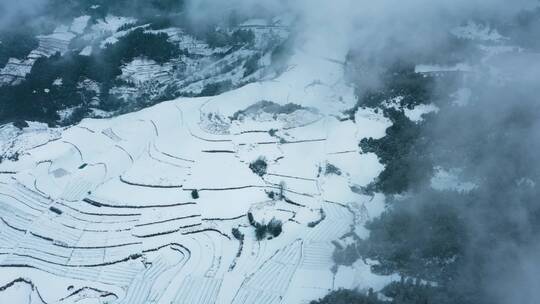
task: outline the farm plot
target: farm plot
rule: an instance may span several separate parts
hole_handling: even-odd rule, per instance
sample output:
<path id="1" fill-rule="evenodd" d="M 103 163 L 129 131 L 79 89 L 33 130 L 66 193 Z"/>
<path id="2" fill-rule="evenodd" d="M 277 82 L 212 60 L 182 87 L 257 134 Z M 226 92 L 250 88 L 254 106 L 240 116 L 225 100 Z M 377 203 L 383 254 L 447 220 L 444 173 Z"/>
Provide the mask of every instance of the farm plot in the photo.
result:
<path id="1" fill-rule="evenodd" d="M 296 242 L 279 251 L 259 268 L 245 279 L 240 289 L 236 294 L 232 303 L 265 303 L 263 304 L 279 303 L 286 292 L 292 278 L 300 262 L 302 255 L 301 246 L 301 242 Z"/>

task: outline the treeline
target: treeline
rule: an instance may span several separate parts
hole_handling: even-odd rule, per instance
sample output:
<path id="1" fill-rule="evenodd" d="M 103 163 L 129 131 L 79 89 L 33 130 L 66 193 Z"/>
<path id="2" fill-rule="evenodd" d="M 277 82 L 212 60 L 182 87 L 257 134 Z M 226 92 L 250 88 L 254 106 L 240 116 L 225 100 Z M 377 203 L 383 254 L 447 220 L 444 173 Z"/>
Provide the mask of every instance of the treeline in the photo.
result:
<path id="1" fill-rule="evenodd" d="M 376 153 L 385 167 L 374 183 L 368 187 L 367 191 L 380 191 L 387 194 L 398 194 L 425 183 L 433 173 L 432 161 L 425 157 L 424 149 L 431 144 L 427 138 L 422 135 L 422 131 L 434 119 L 433 114 L 424 115 L 424 120 L 420 122 L 413 122 L 405 114 L 404 109 L 411 109 L 419 105 L 435 102 L 441 104 L 450 100 L 452 90 L 448 87 L 442 89 L 437 85 L 440 81 L 455 82 L 459 75 L 446 75 L 440 79 L 434 76 L 416 73 L 414 63 L 407 63 L 400 60 L 387 67 L 381 75 L 381 84 L 367 89 L 357 89 L 359 100 L 355 107 L 346 112 L 352 120 L 358 108 L 372 108 L 383 113 L 393 123 L 386 131 L 386 136 L 379 139 L 368 138 L 362 139 L 359 145 L 363 153 Z"/>
<path id="2" fill-rule="evenodd" d="M 5 29 L 0 29 L 0 69 L 4 67 L 10 58 L 25 59 L 28 54 L 33 50 L 38 47 L 38 41 L 35 36 L 33 29 L 24 25 L 15 28 Z"/>
<path id="3" fill-rule="evenodd" d="M 383 301 L 371 288 L 365 292 L 357 290 L 340 289 L 331 293 L 316 301 L 313 301 L 309 304 L 420 304 L 435 303 L 454 304 L 462 302 L 450 302 L 437 298 L 437 301 L 442 300 L 439 302 L 431 302 L 432 299 L 437 297 L 434 288 L 428 284 L 423 283 L 419 280 L 407 279 L 402 278 L 401 281 L 391 283 L 385 287 L 379 292 L 388 298 Z"/>

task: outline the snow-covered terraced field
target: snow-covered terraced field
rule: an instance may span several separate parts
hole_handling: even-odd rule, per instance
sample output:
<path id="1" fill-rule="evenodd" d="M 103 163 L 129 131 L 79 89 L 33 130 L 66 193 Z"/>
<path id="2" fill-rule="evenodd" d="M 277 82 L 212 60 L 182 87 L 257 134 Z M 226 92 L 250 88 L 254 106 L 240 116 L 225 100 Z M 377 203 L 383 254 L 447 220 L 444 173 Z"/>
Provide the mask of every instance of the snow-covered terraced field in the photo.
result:
<path id="1" fill-rule="evenodd" d="M 6 66 L 0 69 L 0 85 L 19 83 L 31 70 L 33 65 L 39 57 L 49 57 L 57 53 L 64 54 L 68 49 L 69 43 L 76 35 L 76 31 L 80 31 L 77 27 L 82 20 L 78 17 L 74 22 L 71 28 L 64 26 L 57 27 L 52 34 L 36 36 L 39 42 L 39 46 L 28 55 L 26 59 L 22 60 L 14 58 L 10 59 Z M 84 20 L 88 23 L 88 18 Z"/>
<path id="2" fill-rule="evenodd" d="M 382 210 L 383 201 L 355 193 L 350 189 L 367 185 L 383 170 L 375 155 L 359 153 L 358 142 L 365 137 L 382 137 L 390 122 L 381 115 L 361 108 L 356 114 L 356 122 L 340 119 L 341 112 L 352 107 L 356 101 L 352 89 L 343 81 L 343 53 L 321 54 L 310 53 L 308 46 L 292 57 L 291 68 L 277 79 L 251 84 L 215 97 L 183 98 L 159 104 L 141 111 L 109 119 L 86 119 L 74 127 L 50 130 L 49 136 L 43 136 L 43 130 L 29 128 L 24 135 L 1 135 L 11 142 L 5 149 L 18 152 L 18 160 L 0 162 L 0 304 L 23 293 L 35 303 L 75 303 L 83 298 L 86 303 L 306 303 L 336 288 L 332 259 L 333 241 L 355 230 L 364 221 Z M 249 217 L 264 224 L 275 218 L 283 222 L 283 231 L 278 237 L 257 239 Z M 264 159 L 267 165 L 265 174 L 256 174 L 249 165 L 258 159 Z M 263 100 L 272 102 L 272 112 L 260 105 Z M 244 236 L 241 241 L 232 233 L 234 227 Z M 327 172 L 330 165 L 340 172 Z M 33 132 L 41 135 L 31 142 Z M 289 102 L 298 106 L 290 111 Z"/>

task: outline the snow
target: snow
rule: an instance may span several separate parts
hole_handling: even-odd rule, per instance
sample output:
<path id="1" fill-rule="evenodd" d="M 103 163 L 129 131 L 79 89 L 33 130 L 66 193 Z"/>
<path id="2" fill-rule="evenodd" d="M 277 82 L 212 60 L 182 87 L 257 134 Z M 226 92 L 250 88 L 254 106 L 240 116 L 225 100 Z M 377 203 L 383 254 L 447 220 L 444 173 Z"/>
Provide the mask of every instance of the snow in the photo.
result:
<path id="1" fill-rule="evenodd" d="M 28 57 L 36 59 L 43 56 L 45 57 L 49 57 L 59 52 L 63 54 L 67 52 L 69 44 L 72 39 L 76 37 L 75 33 L 70 32 L 68 26 L 61 25 L 56 28 L 52 34 L 47 35 L 43 35 L 37 36 L 39 42 L 39 46 L 37 50 L 32 51 Z"/>
<path id="2" fill-rule="evenodd" d="M 23 153 L 23 151 L 27 151 L 51 141 L 57 140 L 61 134 L 59 129 L 49 129 L 46 124 L 31 122 L 27 122 L 29 126 L 21 130 L 10 124 L 5 125 L 0 127 L 0 155 L 9 156 L 18 153 Z"/>
<path id="3" fill-rule="evenodd" d="M 84 47 L 79 54 L 79 55 L 84 56 L 89 56 L 91 55 L 93 50 L 92 46 L 89 45 L 89 46 Z"/>
<path id="4" fill-rule="evenodd" d="M 70 31 L 76 34 L 80 34 L 84 33 L 85 30 L 91 17 L 86 15 L 85 16 L 81 16 L 74 19 L 70 28 Z"/>
<path id="5" fill-rule="evenodd" d="M 502 36 L 494 29 L 492 29 L 487 25 L 478 24 L 471 21 L 469 21 L 466 25 L 453 29 L 452 33 L 458 37 L 466 39 L 482 41 L 487 42 L 485 41 L 497 42 L 506 39 L 506 38 Z"/>
<path id="6" fill-rule="evenodd" d="M 345 289 L 357 288 L 360 290 L 366 290 L 372 287 L 374 291 L 379 291 L 393 281 L 396 281 L 400 279 L 399 275 L 379 276 L 373 274 L 370 270 L 371 265 L 361 260 L 359 260 L 354 263 L 352 267 L 346 267 L 340 266 L 335 279 L 335 288 L 347 288 Z"/>
<path id="7" fill-rule="evenodd" d="M 91 26 L 91 30 L 95 32 L 102 33 L 107 33 L 109 34 L 114 33 L 121 27 L 126 24 L 132 23 L 136 21 L 136 19 L 128 17 L 124 17 L 108 15 L 104 19 L 99 19 Z"/>
<path id="8" fill-rule="evenodd" d="M 156 62 L 154 60 L 142 58 L 135 58 L 134 60 L 127 64 L 122 67 L 122 75 L 119 76 L 119 78 L 130 83 L 137 84 L 139 85 L 152 80 L 156 80 L 158 77 L 168 79 L 173 76 L 172 75 L 173 66 L 169 64 L 167 65 L 160 65 Z"/>
<path id="9" fill-rule="evenodd" d="M 115 44 L 121 38 L 127 35 L 134 30 L 138 28 L 142 28 L 146 27 L 146 25 L 134 27 L 121 31 L 117 30 L 123 25 L 131 23 L 135 21 L 135 19 L 121 19 L 123 20 L 112 19 L 113 21 L 105 19 L 106 21 L 112 23 L 107 23 L 108 26 L 103 25 L 102 27 L 98 27 L 99 32 L 108 34 L 113 33 L 113 34 L 109 36 L 100 43 L 100 48 L 105 48 L 109 45 Z"/>
<path id="10" fill-rule="evenodd" d="M 63 84 L 63 80 L 62 78 L 58 78 L 54 80 L 53 85 L 56 86 L 61 86 Z"/>
<path id="11" fill-rule="evenodd" d="M 381 111 L 375 112 L 375 110 L 367 108 L 365 109 L 360 109 L 356 112 L 355 116 L 356 128 L 357 128 L 356 135 L 358 139 L 371 137 L 377 139 L 384 137 L 386 134 L 386 129 L 392 125 L 389 119 L 385 118 Z"/>
<path id="12" fill-rule="evenodd" d="M 440 109 L 438 107 L 432 104 L 424 105 L 426 104 L 421 104 L 416 106 L 412 109 L 404 109 L 405 114 L 410 120 L 414 122 L 418 122 L 423 120 L 422 116 L 425 114 L 433 113 L 437 113 Z"/>
<path id="13" fill-rule="evenodd" d="M 375 276 L 362 261 L 348 268 L 340 267 L 335 278 L 332 270 L 333 241 L 353 231 L 366 235 L 361 229 L 363 221 L 382 212 L 384 201 L 380 194 L 372 197 L 356 193 L 353 188 L 368 185 L 384 169 L 374 154 L 360 154 L 358 141 L 366 137 L 381 138 L 390 124 L 389 120 L 373 110 L 359 109 L 354 122 L 335 119 L 357 102 L 353 90 L 343 79 L 343 63 L 346 52 L 340 44 L 323 56 L 312 48 L 319 45 L 308 43 L 292 57 L 289 69 L 276 79 L 252 83 L 218 96 L 170 100 L 140 111 L 106 119 L 86 119 L 74 126 L 63 129 L 52 129 L 33 123 L 22 131 L 6 125 L 0 131 L 3 155 L 18 153 L 20 159 L 0 162 L 0 194 L 10 198 L 0 201 L 0 248 L 10 254 L 0 256 L 0 284 L 12 282 L 21 274 L 33 282 L 46 303 L 104 302 L 124 303 L 306 303 L 336 288 L 375 286 L 394 278 Z M 232 122 L 229 117 L 263 100 L 282 105 L 294 103 L 303 107 L 289 113 L 256 113 Z M 283 222 L 283 232 L 278 236 L 258 241 L 248 219 L 248 211 L 264 224 L 275 218 Z M 109 16 L 91 26 L 94 31 L 112 32 L 130 19 Z M 141 58 L 123 67 L 123 76 L 142 82 L 154 75 L 129 74 L 130 67 L 150 64 Z M 250 162 L 262 156 L 268 161 L 267 173 L 260 177 L 249 168 Z M 328 163 L 338 166 L 342 175 L 323 174 L 320 169 Z M 70 297 L 69 285 L 87 290 L 80 298 Z M 235 227 L 245 235 L 242 241 L 236 240 L 231 231 Z M 81 81 L 80 86 L 96 89 L 91 81 Z M 0 292 L 12 298 L 18 296 Z"/>
<path id="14" fill-rule="evenodd" d="M 22 60 L 15 58 L 10 58 L 6 64 L 0 71 L 0 85 L 5 84 L 13 83 L 19 80 L 24 79 L 25 76 L 30 73 L 32 67 L 35 61 L 28 59 Z"/>
<path id="15" fill-rule="evenodd" d="M 418 73 L 426 73 L 447 72 L 468 72 L 472 71 L 472 68 L 468 65 L 464 63 L 460 63 L 452 66 L 436 65 L 420 64 L 415 66 L 415 72 Z"/>

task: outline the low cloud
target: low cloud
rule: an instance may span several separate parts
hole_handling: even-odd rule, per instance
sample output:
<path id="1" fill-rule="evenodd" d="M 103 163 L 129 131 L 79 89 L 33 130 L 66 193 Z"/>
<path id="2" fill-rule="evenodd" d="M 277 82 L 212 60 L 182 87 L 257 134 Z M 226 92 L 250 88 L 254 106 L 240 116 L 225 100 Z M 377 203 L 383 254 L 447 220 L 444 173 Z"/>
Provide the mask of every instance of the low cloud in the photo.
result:
<path id="1" fill-rule="evenodd" d="M 16 26 L 18 21 L 19 23 L 22 19 L 31 18 L 37 16 L 41 13 L 47 2 L 47 0 L 28 0 L 20 1 L 0 0 L 0 30 L 6 27 L 11 26 Z"/>

